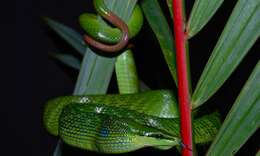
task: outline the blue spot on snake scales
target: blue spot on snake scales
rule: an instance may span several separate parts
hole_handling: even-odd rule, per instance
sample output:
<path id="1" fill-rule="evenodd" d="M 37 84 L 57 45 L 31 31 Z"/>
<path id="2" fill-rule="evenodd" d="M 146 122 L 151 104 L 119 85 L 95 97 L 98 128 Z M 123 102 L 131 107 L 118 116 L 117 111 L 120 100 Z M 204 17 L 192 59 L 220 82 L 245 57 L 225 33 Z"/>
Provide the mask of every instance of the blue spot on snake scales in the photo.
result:
<path id="1" fill-rule="evenodd" d="M 107 137 L 109 134 L 109 130 L 105 127 L 103 127 L 100 131 L 100 136 L 105 137 Z"/>

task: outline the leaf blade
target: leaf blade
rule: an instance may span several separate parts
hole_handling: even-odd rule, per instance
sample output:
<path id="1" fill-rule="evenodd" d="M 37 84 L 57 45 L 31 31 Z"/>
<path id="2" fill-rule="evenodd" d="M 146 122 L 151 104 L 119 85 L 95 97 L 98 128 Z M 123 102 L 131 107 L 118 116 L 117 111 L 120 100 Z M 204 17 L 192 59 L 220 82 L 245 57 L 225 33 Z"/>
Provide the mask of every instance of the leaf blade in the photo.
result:
<path id="1" fill-rule="evenodd" d="M 219 132 L 211 146 L 207 154 L 208 156 L 215 155 L 234 155 L 238 150 L 246 141 L 258 128 L 260 125 L 260 89 L 259 91 L 260 85 L 260 61 L 259 61 L 252 73 L 235 102 L 229 113 L 226 118 Z"/>
<path id="2" fill-rule="evenodd" d="M 141 2 L 141 6 L 143 10 L 145 16 L 148 22 L 156 36 L 159 43 L 165 59 L 172 76 L 177 86 L 177 81 L 176 64 L 176 60 L 174 52 L 174 47 L 173 43 L 174 43 L 172 35 L 172 33 L 166 19 L 163 14 L 162 10 L 157 0 L 142 0 Z"/>
<path id="3" fill-rule="evenodd" d="M 86 48 L 86 46 L 83 40 L 82 35 L 81 35 L 71 28 L 60 23 L 56 21 L 46 17 L 44 19 L 49 27 L 51 28 L 67 42 L 76 50 L 81 54 L 84 55 Z"/>
<path id="4" fill-rule="evenodd" d="M 197 85 L 194 93 L 192 97 L 192 107 L 195 108 L 201 105 L 211 97 L 221 86 L 232 73 L 245 56 L 256 41 L 260 34 L 260 22 L 259 18 L 260 14 L 260 0 L 239 0 L 226 26 L 217 44 L 214 49 L 212 54 L 201 76 Z"/>
<path id="5" fill-rule="evenodd" d="M 193 6 L 190 17 L 188 21 L 187 27 L 188 37 L 190 38 L 197 34 L 208 22 L 216 12 L 223 2 L 225 0 L 196 0 Z"/>
<path id="6" fill-rule="evenodd" d="M 91 49 L 87 48 L 85 55 L 83 59 L 81 68 L 76 84 L 74 92 L 74 95 L 96 94 L 105 94 L 107 90 L 114 67 L 115 58 L 109 58 L 101 56 L 98 55 L 91 50 Z"/>
<path id="7" fill-rule="evenodd" d="M 54 53 L 55 54 L 51 54 L 51 58 L 52 57 L 56 59 L 62 63 L 68 66 L 77 70 L 79 70 L 81 65 L 81 63 L 77 58 L 72 55 L 68 54 Z"/>
<path id="8" fill-rule="evenodd" d="M 172 0 L 166 0 L 167 5 L 171 16 L 171 18 L 173 18 L 172 7 Z"/>

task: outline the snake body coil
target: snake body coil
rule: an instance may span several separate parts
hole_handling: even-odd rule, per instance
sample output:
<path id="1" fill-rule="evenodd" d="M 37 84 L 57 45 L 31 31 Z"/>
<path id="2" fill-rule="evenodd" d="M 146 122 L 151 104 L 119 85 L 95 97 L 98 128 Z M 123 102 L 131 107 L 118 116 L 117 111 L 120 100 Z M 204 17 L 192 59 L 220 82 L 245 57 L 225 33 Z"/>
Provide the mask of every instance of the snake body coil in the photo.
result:
<path id="1" fill-rule="evenodd" d="M 165 90 L 158 90 L 156 91 L 151 91 L 134 94 L 100 95 L 74 96 L 68 96 L 60 97 L 50 100 L 45 107 L 43 119 L 46 129 L 53 135 L 58 136 L 66 143 L 72 146 L 87 150 L 104 153 L 121 153 L 133 151 L 145 147 L 149 146 L 160 149 L 167 149 L 180 144 L 179 123 L 179 117 L 177 103 L 171 91 Z M 134 36 L 140 31 L 143 20 L 141 9 L 137 6 L 135 7 L 132 15 L 126 24 L 114 14 L 107 9 L 103 0 L 94 0 L 95 8 L 100 15 L 118 28 L 113 28 L 101 22 L 96 15 L 84 13 L 80 17 L 80 23 L 89 36 L 85 36 L 85 41 L 89 44 L 103 51 L 114 52 L 124 48 L 130 38 Z M 211 141 L 214 137 L 220 125 L 219 116 L 215 113 L 195 120 L 193 126 L 195 143 L 205 143 Z M 128 92 L 134 92 L 138 90 L 131 87 L 125 87 L 123 84 L 119 91 Z M 102 42 L 115 45 L 106 45 L 99 42 Z M 119 61 L 119 67 L 125 63 Z M 121 72 L 123 79 L 126 72 Z M 118 70 L 120 72 L 121 66 Z M 137 83 L 135 80 L 133 83 Z"/>
<path id="2" fill-rule="evenodd" d="M 176 103 L 171 92 L 166 90 L 159 90 L 135 94 L 111 95 L 70 96 L 60 97 L 49 101 L 46 106 L 44 113 L 44 123 L 47 130 L 52 134 L 60 137 L 66 143 L 79 148 L 104 153 L 122 153 L 131 151 L 150 146 L 160 149 L 167 149 L 180 144 L 179 125 L 179 121 Z M 220 122 L 217 115 L 213 114 L 195 120 L 194 127 L 195 143 L 205 143 L 211 141 L 214 137 L 218 129 Z"/>
<path id="3" fill-rule="evenodd" d="M 131 16 L 127 23 L 126 23 L 107 8 L 103 0 L 94 0 L 94 5 L 99 15 L 100 15 L 107 20 L 117 28 L 113 28 L 106 24 L 105 24 L 98 19 L 98 16 L 92 14 L 86 13 L 82 14 L 79 18 L 79 22 L 82 28 L 86 31 L 88 35 L 85 35 L 85 41 L 90 45 L 96 48 L 106 52 L 116 52 L 120 50 L 126 46 L 128 42 L 128 40 L 136 35 L 140 30 L 142 26 L 143 20 L 143 16 L 140 8 L 138 5 L 135 7 Z M 115 44 L 113 45 L 106 45 L 108 44 Z M 100 42 L 108 43 L 104 44 Z"/>

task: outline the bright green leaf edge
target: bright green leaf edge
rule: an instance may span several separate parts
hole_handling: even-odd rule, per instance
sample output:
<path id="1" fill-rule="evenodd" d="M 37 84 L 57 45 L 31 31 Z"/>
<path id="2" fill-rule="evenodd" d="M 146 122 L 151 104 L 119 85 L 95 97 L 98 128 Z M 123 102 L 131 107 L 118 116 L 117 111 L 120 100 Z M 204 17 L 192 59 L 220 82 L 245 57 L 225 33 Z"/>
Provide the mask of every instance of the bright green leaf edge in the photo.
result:
<path id="1" fill-rule="evenodd" d="M 259 61 L 252 73 L 249 79 L 246 83 L 226 118 L 222 126 L 210 148 L 206 156 L 218 156 L 222 155 L 229 156 L 234 155 L 239 149 L 254 132 L 259 128 L 260 124 L 260 61 Z"/>
<path id="2" fill-rule="evenodd" d="M 217 44 L 214 49 L 212 54 L 201 76 L 192 97 L 192 107 L 197 108 L 209 99 L 222 85 L 233 72 L 256 41 L 259 36 L 260 32 L 260 7 L 260 0 L 239 0 L 236 5 L 228 22 Z"/>

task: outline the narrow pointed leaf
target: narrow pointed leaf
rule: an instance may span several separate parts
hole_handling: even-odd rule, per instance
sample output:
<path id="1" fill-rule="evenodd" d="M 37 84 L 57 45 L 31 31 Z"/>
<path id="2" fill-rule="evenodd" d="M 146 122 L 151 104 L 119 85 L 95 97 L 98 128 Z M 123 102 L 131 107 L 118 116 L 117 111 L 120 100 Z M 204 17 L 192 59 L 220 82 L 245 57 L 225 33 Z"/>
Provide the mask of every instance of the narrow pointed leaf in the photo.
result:
<path id="1" fill-rule="evenodd" d="M 76 57 L 73 57 L 75 56 L 69 54 L 65 54 L 55 53 L 56 54 L 52 54 L 51 56 L 56 59 L 60 61 L 62 63 L 77 70 L 79 70 L 81 65 L 80 59 L 79 61 Z"/>
<path id="2" fill-rule="evenodd" d="M 196 0 L 193 6 L 190 17 L 188 23 L 187 27 L 188 35 L 189 38 L 193 36 L 199 32 L 208 22 L 212 17 L 221 5 L 222 4 L 224 0 Z"/>
<path id="3" fill-rule="evenodd" d="M 259 91 L 260 85 L 260 61 L 259 61 L 249 79 L 243 88 L 226 118 L 220 130 L 210 148 L 207 154 L 209 156 L 219 156 L 221 155 L 226 156 L 230 156 L 235 154 L 239 149 L 254 132 L 259 128 L 260 124 L 260 89 Z"/>
<path id="4" fill-rule="evenodd" d="M 84 50 L 83 54 L 85 54 L 83 60 L 78 78 L 74 91 L 73 95 L 92 94 L 105 94 L 110 81 L 114 66 L 115 58 L 111 58 L 105 57 L 98 55 L 91 50 L 91 49 L 88 48 Z M 124 20 L 128 20 L 129 19 L 137 0 L 126 0 L 122 1 L 112 0 L 110 1 L 105 1 L 105 2 L 110 9 L 118 15 Z M 62 154 L 61 141 L 59 141 L 55 149 L 53 156 L 61 156 Z"/>
<path id="5" fill-rule="evenodd" d="M 177 84 L 176 65 L 176 60 L 174 52 L 174 47 L 173 42 L 172 33 L 165 17 L 159 4 L 157 0 L 143 0 L 141 1 L 140 1 L 144 14 L 146 18 L 157 38 L 161 48 L 164 55 L 164 57 L 167 63 L 172 76 L 176 84 Z"/>
<path id="6" fill-rule="evenodd" d="M 167 2 L 166 0 L 167 4 L 171 17 L 172 18 L 173 18 L 172 7 L 172 0 L 167 0 Z"/>
<path id="7" fill-rule="evenodd" d="M 212 54 L 201 76 L 197 85 L 194 93 L 192 99 L 193 109 L 199 106 L 209 99 L 221 86 L 227 79 L 236 68 L 241 61 L 256 41 L 259 36 L 260 32 L 260 0 L 239 0 L 236 5 L 220 38 L 217 44 L 214 49 Z"/>
<path id="8" fill-rule="evenodd" d="M 62 140 L 58 140 L 57 144 L 53 153 L 53 156 L 62 156 L 62 151 L 63 145 Z"/>
<path id="9" fill-rule="evenodd" d="M 49 27 L 51 28 L 58 34 L 74 48 L 81 54 L 84 55 L 86 48 L 86 46 L 83 40 L 82 35 L 81 35 L 74 30 L 69 27 L 64 25 L 49 18 L 46 17 L 44 18 Z"/>

